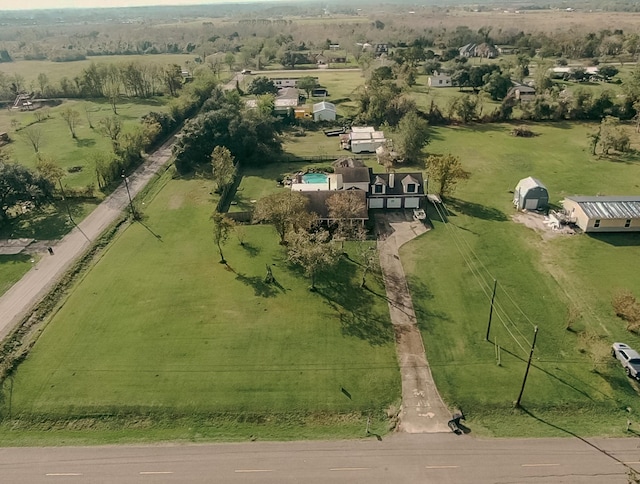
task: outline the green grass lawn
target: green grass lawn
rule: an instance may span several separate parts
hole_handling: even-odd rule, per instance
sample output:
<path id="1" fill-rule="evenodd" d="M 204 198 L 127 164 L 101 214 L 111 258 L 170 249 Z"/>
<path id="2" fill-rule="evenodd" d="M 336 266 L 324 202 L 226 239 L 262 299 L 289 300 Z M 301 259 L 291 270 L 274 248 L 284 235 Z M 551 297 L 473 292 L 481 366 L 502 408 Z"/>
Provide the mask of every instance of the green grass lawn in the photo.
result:
<path id="1" fill-rule="evenodd" d="M 114 115 L 107 101 L 66 101 L 59 106 L 50 109 L 50 118 L 37 123 L 33 112 L 0 111 L 0 131 L 8 131 L 13 141 L 8 147 L 14 160 L 29 167 L 34 167 L 36 163 L 36 155 L 31 145 L 24 137 L 24 130 L 30 125 L 42 128 L 42 138 L 39 151 L 42 155 L 51 157 L 63 168 L 67 170 L 73 167 L 81 167 L 79 171 L 69 171 L 63 179 L 64 184 L 73 187 L 83 187 L 96 182 L 95 168 L 91 157 L 94 153 L 111 152 L 111 142 L 100 134 L 98 128 L 100 119 Z M 125 131 L 139 123 L 140 118 L 151 111 L 166 112 L 168 99 L 160 97 L 146 100 L 118 103 L 118 114 Z M 68 107 L 75 109 L 80 115 L 76 130 L 77 138 L 74 140 L 66 123 L 59 113 Z M 90 127 L 85 108 L 90 110 L 90 117 L 93 128 Z M 18 131 L 12 129 L 12 119 L 18 123 Z"/>
<path id="2" fill-rule="evenodd" d="M 627 332 L 612 310 L 610 299 L 616 288 L 628 288 L 640 297 L 640 281 L 632 261 L 640 260 L 640 234 L 578 235 L 543 239 L 540 234 L 512 221 L 512 191 L 519 179 L 530 175 L 539 178 L 549 187 L 551 202 L 557 204 L 564 196 L 576 194 L 639 194 L 640 160 L 619 162 L 591 157 L 586 136 L 591 126 L 561 123 L 531 125 L 537 137 L 523 140 L 509 135 L 510 125 L 477 126 L 434 129 L 429 152 L 458 154 L 472 176 L 447 204 L 451 214 L 446 225 L 431 208 L 430 215 L 435 229 L 404 247 L 401 254 L 408 276 L 434 377 L 445 401 L 463 407 L 476 432 L 500 435 L 567 435 L 553 425 L 583 435 L 624 435 L 628 415 L 626 407 L 638 412 L 638 386 L 627 379 L 621 367 L 608 358 L 595 362 L 591 351 L 605 351 L 613 341 L 623 341 L 640 348 L 640 338 Z M 513 410 L 512 404 L 518 396 L 535 323 L 540 329 L 534 362 L 522 403 L 532 416 Z M 494 313 L 491 342 L 484 342 L 493 278 L 498 280 L 497 302 L 501 307 Z M 571 331 L 566 330 L 568 307 L 573 306 L 578 315 Z M 501 346 L 501 367 L 497 364 L 495 343 Z"/>
<path id="3" fill-rule="evenodd" d="M 221 265 L 210 235 L 211 182 L 195 179 L 169 181 L 152 202 L 147 201 L 145 225 L 136 223 L 121 234 L 95 266 L 75 288 L 64 306 L 58 311 L 15 376 L 11 411 L 17 426 L 27 426 L 39 440 L 40 423 L 89 419 L 95 433 L 79 433 L 73 438 L 100 442 L 144 438 L 159 439 L 190 438 L 194 433 L 207 438 L 242 439 L 252 435 L 271 439 L 362 435 L 368 414 L 372 415 L 379 431 L 385 431 L 384 410 L 399 398 L 400 384 L 386 300 L 359 288 L 358 265 L 345 258 L 330 276 L 321 277 L 316 294 L 308 291 L 308 280 L 287 262 L 271 226 L 247 226 L 244 247 L 233 237 L 224 248 L 229 267 Z M 0 429 L 0 442 L 21 441 L 24 432 L 14 432 Z M 132 431 L 113 431 L 109 419 L 125 418 Z M 264 284 L 265 264 L 271 265 L 278 284 Z M 136 422 L 151 422 L 138 432 Z M 374 293 L 384 294 L 379 281 Z"/>
<path id="4" fill-rule="evenodd" d="M 123 64 L 133 62 L 140 62 L 159 65 L 176 64 L 183 66 L 188 62 L 193 62 L 196 56 L 189 54 L 159 54 L 155 55 L 122 55 L 90 57 L 84 60 L 71 62 L 53 62 L 46 60 L 18 60 L 13 62 L 0 64 L 0 71 L 8 76 L 19 75 L 25 80 L 25 89 L 39 89 L 37 78 L 40 73 L 46 74 L 50 84 L 58 84 L 63 77 L 72 79 L 81 74 L 91 63 L 102 64 L 108 64 L 112 63 Z"/>

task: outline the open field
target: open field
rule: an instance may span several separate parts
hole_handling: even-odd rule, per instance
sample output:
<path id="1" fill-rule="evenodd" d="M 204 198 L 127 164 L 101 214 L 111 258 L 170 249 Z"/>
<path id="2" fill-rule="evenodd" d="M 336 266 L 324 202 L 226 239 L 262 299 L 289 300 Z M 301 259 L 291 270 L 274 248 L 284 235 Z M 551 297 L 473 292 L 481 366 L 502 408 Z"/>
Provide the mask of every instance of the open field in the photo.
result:
<path id="1" fill-rule="evenodd" d="M 623 287 L 640 296 L 640 280 L 631 261 L 640 260 L 640 234 L 583 235 L 546 237 L 512 221 L 511 192 L 520 178 L 531 175 L 540 178 L 548 187 L 553 205 L 569 194 L 640 194 L 640 160 L 621 162 L 590 157 L 586 134 L 591 126 L 561 123 L 531 125 L 538 136 L 527 140 L 509 136 L 510 125 L 497 125 L 434 129 L 429 152 L 458 154 L 473 175 L 447 203 L 450 214 L 446 225 L 431 206 L 429 214 L 435 229 L 401 249 L 401 255 L 407 272 L 434 377 L 445 400 L 464 409 L 475 433 L 501 435 L 567 435 L 542 420 L 581 435 L 624 435 L 627 417 L 635 422 L 638 410 L 638 386 L 626 377 L 622 368 L 608 356 L 608 346 L 618 340 L 640 348 L 640 338 L 625 331 L 625 324 L 616 317 L 610 303 L 613 291 Z M 519 413 L 511 408 L 519 393 L 534 324 L 540 327 L 534 361 L 522 402 L 531 415 Z M 494 314 L 490 342 L 484 341 L 494 278 L 498 280 L 497 308 Z M 573 307 L 574 321 L 567 331 L 568 308 Z M 497 366 L 495 342 L 501 347 L 501 366 Z M 633 409 L 630 417 L 625 407 Z"/>
<path id="2" fill-rule="evenodd" d="M 7 148 L 11 152 L 13 160 L 32 168 L 36 165 L 36 156 L 33 148 L 24 136 L 24 129 L 30 126 L 41 128 L 42 134 L 39 150 L 41 154 L 52 158 L 65 170 L 73 169 L 62 179 L 64 185 L 75 187 L 83 187 L 93 183 L 97 187 L 95 169 L 92 157 L 95 153 L 108 153 L 112 151 L 111 144 L 107 138 L 99 133 L 98 127 L 100 119 L 114 115 L 107 101 L 81 101 L 69 100 L 60 105 L 49 109 L 50 117 L 38 123 L 33 112 L 0 111 L 0 131 L 8 131 L 13 141 Z M 118 115 L 125 131 L 138 124 L 141 117 L 152 111 L 166 112 L 169 99 L 160 97 L 152 99 L 122 102 L 117 105 Z M 73 139 L 66 123 L 59 113 L 68 107 L 75 109 L 80 115 L 76 128 L 77 138 Z M 18 123 L 18 131 L 12 125 L 14 121 Z M 88 116 L 90 117 L 93 128 L 89 126 Z M 72 167 L 81 167 L 76 172 Z"/>
<path id="3" fill-rule="evenodd" d="M 183 66 L 188 62 L 193 62 L 196 56 L 192 54 L 158 54 L 154 55 L 123 55 L 90 57 L 85 60 L 70 62 L 53 62 L 46 60 L 20 60 L 8 63 L 0 63 L 0 72 L 10 76 L 18 75 L 25 79 L 25 87 L 30 90 L 35 90 L 39 89 L 37 82 L 38 75 L 44 72 L 51 84 L 58 84 L 63 77 L 71 79 L 77 76 L 92 63 L 99 64 L 141 62 L 159 65 L 176 64 Z"/>
<path id="4" fill-rule="evenodd" d="M 378 431 L 384 431 L 384 410 L 399 399 L 399 378 L 386 300 L 360 288 L 357 265 L 345 258 L 330 276 L 318 281 L 318 292 L 308 292 L 308 279 L 286 262 L 274 230 L 268 226 L 246 227 L 244 247 L 233 236 L 224 249 L 229 268 L 218 263 L 219 258 L 210 236 L 211 182 L 202 179 L 169 180 L 152 201 L 146 200 L 146 221 L 127 228 L 73 291 L 68 300 L 45 329 L 29 357 L 18 369 L 13 383 L 12 414 L 17 426 L 39 431 L 42 418 L 51 423 L 86 418 L 96 430 L 93 441 L 145 438 L 186 438 L 196 433 L 209 439 L 245 439 L 251 436 L 274 439 L 360 435 L 370 413 Z M 264 284 L 265 264 L 272 265 L 277 285 Z M 0 431 L 0 442 L 15 438 L 15 434 Z M 372 290 L 383 295 L 383 289 L 372 279 Z M 122 433 L 122 426 L 131 426 L 131 431 Z"/>

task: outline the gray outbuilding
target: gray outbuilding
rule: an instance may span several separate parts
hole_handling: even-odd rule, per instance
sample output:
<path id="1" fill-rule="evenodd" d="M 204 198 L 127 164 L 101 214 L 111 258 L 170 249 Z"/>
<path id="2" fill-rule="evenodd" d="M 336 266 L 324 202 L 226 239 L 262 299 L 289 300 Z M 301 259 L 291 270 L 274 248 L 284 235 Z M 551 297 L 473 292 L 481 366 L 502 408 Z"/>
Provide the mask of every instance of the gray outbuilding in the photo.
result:
<path id="1" fill-rule="evenodd" d="M 514 197 L 513 202 L 515 207 L 519 210 L 544 210 L 548 207 L 549 201 L 548 191 L 542 182 L 535 178 L 531 177 L 527 177 L 519 181 L 514 191 Z"/>

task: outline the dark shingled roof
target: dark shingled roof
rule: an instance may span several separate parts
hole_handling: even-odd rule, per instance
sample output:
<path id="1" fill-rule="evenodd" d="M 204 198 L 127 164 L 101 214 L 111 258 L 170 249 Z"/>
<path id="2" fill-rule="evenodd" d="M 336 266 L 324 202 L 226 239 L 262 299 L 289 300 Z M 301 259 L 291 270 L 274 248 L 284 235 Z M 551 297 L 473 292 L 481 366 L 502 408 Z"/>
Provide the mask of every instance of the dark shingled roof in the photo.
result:
<path id="1" fill-rule="evenodd" d="M 366 167 L 335 167 L 335 174 L 342 174 L 343 183 L 354 183 L 363 182 L 370 183 L 370 168 Z"/>
<path id="2" fill-rule="evenodd" d="M 347 192 L 335 191 L 311 191 L 305 192 L 301 192 L 301 194 L 308 198 L 309 202 L 308 206 L 308 210 L 317 214 L 321 220 L 325 220 L 329 219 L 329 213 L 327 205 L 327 200 L 332 196 L 338 194 L 345 193 Z M 364 208 L 360 214 L 359 212 L 357 219 L 368 219 L 368 213 L 366 199 L 366 192 L 359 190 L 354 190 L 347 193 L 356 193 L 359 198 L 360 196 Z"/>

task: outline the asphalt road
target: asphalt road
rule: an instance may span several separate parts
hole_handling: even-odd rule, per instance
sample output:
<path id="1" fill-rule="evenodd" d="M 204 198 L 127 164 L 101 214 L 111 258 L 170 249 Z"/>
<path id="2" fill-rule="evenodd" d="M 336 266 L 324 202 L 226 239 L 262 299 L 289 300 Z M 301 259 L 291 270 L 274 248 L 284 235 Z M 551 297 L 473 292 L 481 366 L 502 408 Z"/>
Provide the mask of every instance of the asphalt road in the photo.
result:
<path id="1" fill-rule="evenodd" d="M 395 434 L 381 441 L 369 440 L 327 442 L 253 443 L 231 444 L 92 447 L 24 448 L 0 449 L 0 481 L 14 484 L 27 483 L 213 483 L 342 483 L 527 483 L 531 482 L 576 483 L 627 483 L 627 466 L 640 468 L 638 443 L 637 439 L 597 439 L 592 442 L 598 449 L 578 439 L 482 440 L 446 434 Z"/>

